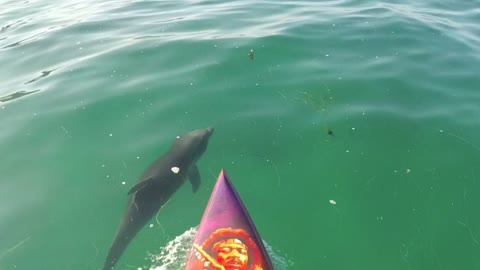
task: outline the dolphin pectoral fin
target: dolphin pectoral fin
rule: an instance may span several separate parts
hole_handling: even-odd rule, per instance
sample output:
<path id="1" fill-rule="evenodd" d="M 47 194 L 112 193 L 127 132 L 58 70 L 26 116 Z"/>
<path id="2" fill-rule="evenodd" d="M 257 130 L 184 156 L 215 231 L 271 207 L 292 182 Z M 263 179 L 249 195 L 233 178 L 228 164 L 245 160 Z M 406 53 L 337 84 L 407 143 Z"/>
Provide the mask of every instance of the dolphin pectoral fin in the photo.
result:
<path id="1" fill-rule="evenodd" d="M 129 190 L 128 195 L 134 194 L 135 192 L 140 191 L 140 190 L 149 186 L 153 185 L 154 182 L 152 178 L 148 178 L 140 182 L 135 185 Z"/>
<path id="2" fill-rule="evenodd" d="M 189 172 L 188 177 L 192 185 L 192 190 L 195 194 L 199 188 L 201 181 L 201 179 L 199 171 L 197 166 L 195 164 L 195 166 L 191 168 Z"/>

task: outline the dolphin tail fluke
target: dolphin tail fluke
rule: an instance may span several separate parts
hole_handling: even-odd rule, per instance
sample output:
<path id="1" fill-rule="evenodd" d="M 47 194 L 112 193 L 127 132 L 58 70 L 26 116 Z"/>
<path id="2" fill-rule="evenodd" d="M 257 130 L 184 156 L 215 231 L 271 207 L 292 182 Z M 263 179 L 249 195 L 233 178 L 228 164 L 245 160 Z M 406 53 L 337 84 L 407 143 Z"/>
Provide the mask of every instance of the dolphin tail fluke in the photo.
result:
<path id="1" fill-rule="evenodd" d="M 103 270 L 112 270 L 115 265 L 123 253 L 130 242 L 131 238 L 119 238 L 117 237 L 114 241 L 110 249 L 104 264 Z"/>
<path id="2" fill-rule="evenodd" d="M 112 269 L 118 261 L 124 252 L 131 241 L 142 228 L 155 213 L 157 209 L 152 205 L 140 205 L 132 204 L 129 208 L 119 227 L 113 242 L 108 253 L 104 266 L 103 270 L 112 270 Z"/>

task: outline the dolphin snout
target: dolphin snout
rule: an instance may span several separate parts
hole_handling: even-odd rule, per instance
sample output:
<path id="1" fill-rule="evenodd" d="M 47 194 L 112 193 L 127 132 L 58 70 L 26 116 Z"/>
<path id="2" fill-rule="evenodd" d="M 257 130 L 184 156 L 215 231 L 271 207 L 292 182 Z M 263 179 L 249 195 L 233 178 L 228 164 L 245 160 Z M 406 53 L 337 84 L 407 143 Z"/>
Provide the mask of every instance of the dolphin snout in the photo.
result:
<path id="1" fill-rule="evenodd" d="M 213 127 L 209 127 L 206 129 L 209 135 L 211 135 L 213 133 L 214 129 Z"/>

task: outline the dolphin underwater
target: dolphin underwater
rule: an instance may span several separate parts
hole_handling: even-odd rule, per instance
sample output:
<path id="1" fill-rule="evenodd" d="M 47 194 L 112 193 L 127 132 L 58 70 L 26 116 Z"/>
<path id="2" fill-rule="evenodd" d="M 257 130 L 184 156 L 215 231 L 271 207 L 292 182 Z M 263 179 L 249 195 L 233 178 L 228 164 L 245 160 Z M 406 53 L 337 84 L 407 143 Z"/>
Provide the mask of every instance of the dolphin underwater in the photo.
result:
<path id="1" fill-rule="evenodd" d="M 195 130 L 177 137 L 168 151 L 161 157 L 152 163 L 143 173 L 139 179 L 138 183 L 132 187 L 128 193 L 130 197 L 127 209 L 117 231 L 107 256 L 103 269 L 106 270 L 111 270 L 115 265 L 130 242 L 135 236 L 154 215 L 167 203 L 170 198 L 185 181 L 188 177 L 192 185 L 194 194 L 198 189 L 201 181 L 199 171 L 196 165 L 198 160 L 206 150 L 209 139 L 215 129 L 210 127 L 208 128 Z"/>

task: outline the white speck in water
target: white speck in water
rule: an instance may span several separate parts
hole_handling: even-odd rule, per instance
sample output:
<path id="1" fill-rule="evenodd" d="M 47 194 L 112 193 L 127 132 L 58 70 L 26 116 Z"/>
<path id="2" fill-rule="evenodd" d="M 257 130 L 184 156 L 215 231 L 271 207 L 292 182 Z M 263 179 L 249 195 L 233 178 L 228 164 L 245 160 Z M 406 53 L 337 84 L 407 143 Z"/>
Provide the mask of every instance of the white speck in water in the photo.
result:
<path id="1" fill-rule="evenodd" d="M 111 137 L 114 135 L 111 133 L 108 135 Z"/>
<path id="2" fill-rule="evenodd" d="M 106 175 L 106 178 L 109 178 L 110 176 L 111 175 Z"/>
<path id="3" fill-rule="evenodd" d="M 191 82 L 190 84 L 192 87 L 193 83 L 193 82 Z"/>
<path id="4" fill-rule="evenodd" d="M 173 167 L 172 166 L 171 171 L 176 174 L 180 171 L 180 168 L 178 167 Z"/>
<path id="5" fill-rule="evenodd" d="M 347 150 L 346 149 L 346 153 L 349 153 L 351 151 Z"/>
<path id="6" fill-rule="evenodd" d="M 336 201 L 331 199 L 330 201 L 329 199 L 329 203 L 333 205 L 336 205 L 338 203 Z"/>
<path id="7" fill-rule="evenodd" d="M 407 168 L 406 171 L 407 174 L 411 172 L 411 170 Z"/>
<path id="8" fill-rule="evenodd" d="M 439 130 L 441 134 L 442 133 L 445 132 L 441 129 Z"/>
<path id="9" fill-rule="evenodd" d="M 140 159 L 140 157 L 138 156 L 135 158 Z"/>
<path id="10" fill-rule="evenodd" d="M 125 185 L 126 184 L 125 180 L 123 183 L 122 181 L 122 185 Z"/>
<path id="11" fill-rule="evenodd" d="M 329 57 L 329 54 L 324 55 L 327 57 Z"/>
<path id="12" fill-rule="evenodd" d="M 150 224 L 149 227 L 152 228 L 154 227 L 154 224 Z"/>
<path id="13" fill-rule="evenodd" d="M 355 130 L 355 127 L 352 127 L 352 130 Z"/>
<path id="14" fill-rule="evenodd" d="M 100 165 L 103 167 L 105 167 L 105 164 Z"/>

